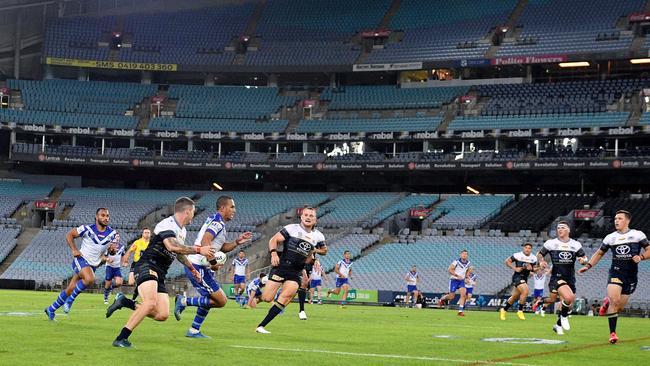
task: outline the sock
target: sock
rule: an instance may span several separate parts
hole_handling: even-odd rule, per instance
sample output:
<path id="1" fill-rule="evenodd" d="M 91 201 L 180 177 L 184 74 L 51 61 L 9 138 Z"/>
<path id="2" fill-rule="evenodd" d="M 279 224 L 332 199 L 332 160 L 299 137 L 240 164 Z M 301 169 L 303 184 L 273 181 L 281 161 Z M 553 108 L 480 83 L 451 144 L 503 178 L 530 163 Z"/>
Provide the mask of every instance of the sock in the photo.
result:
<path id="1" fill-rule="evenodd" d="M 558 314 L 557 320 L 556 323 L 557 326 L 561 326 L 561 314 Z"/>
<path id="2" fill-rule="evenodd" d="M 210 298 L 206 296 L 202 296 L 204 297 L 198 297 L 186 298 L 185 303 L 186 301 L 186 306 L 192 306 L 203 307 L 208 308 L 210 305 Z"/>
<path id="3" fill-rule="evenodd" d="M 523 311 L 524 307 L 524 304 L 520 303 L 519 305 L 518 303 L 518 311 Z"/>
<path id="4" fill-rule="evenodd" d="M 564 303 L 564 301 L 561 302 L 562 306 L 561 311 L 560 313 L 562 317 L 567 317 L 569 314 L 570 306 Z"/>
<path id="5" fill-rule="evenodd" d="M 197 310 L 196 315 L 192 324 L 192 328 L 198 331 L 199 331 L 201 326 L 209 312 L 209 307 L 198 307 Z"/>
<path id="6" fill-rule="evenodd" d="M 298 292 L 299 306 L 299 310 L 300 312 L 304 311 L 305 302 L 306 300 L 306 290 L 302 288 L 299 288 Z"/>
<path id="7" fill-rule="evenodd" d="M 459 305 L 458 308 L 458 312 L 463 312 L 464 310 L 464 305 Z"/>
<path id="8" fill-rule="evenodd" d="M 134 300 L 126 298 L 127 297 L 122 297 L 122 306 L 125 307 L 130 308 L 128 309 L 135 310 L 136 308 L 136 303 Z"/>
<path id="9" fill-rule="evenodd" d="M 263 320 L 258 326 L 264 327 L 265 326 L 284 310 L 285 306 L 279 303 L 275 302 L 274 302 L 273 306 L 270 308 L 266 316 Z"/>
<path id="10" fill-rule="evenodd" d="M 617 321 L 618 317 L 618 313 L 614 313 L 612 314 L 608 314 L 607 317 L 608 317 L 610 333 L 612 333 L 616 331 Z"/>
<path id="11" fill-rule="evenodd" d="M 238 294 L 236 294 L 235 299 L 236 302 L 239 303 L 240 303 L 240 295 Z"/>
<path id="12" fill-rule="evenodd" d="M 48 311 L 53 312 L 54 312 L 60 307 L 64 304 L 68 296 L 65 291 L 66 290 L 62 290 L 56 300 L 48 307 Z"/>
<path id="13" fill-rule="evenodd" d="M 72 304 L 75 300 L 78 295 L 85 290 L 85 286 L 82 281 L 83 280 L 79 280 L 76 286 L 71 294 L 66 301 L 70 304 Z"/>
<path id="14" fill-rule="evenodd" d="M 104 300 L 108 300 L 109 295 L 112 289 L 112 286 L 108 288 L 104 288 Z"/>
<path id="15" fill-rule="evenodd" d="M 134 289 L 134 290 L 132 298 L 133 301 L 135 301 L 138 296 L 138 291 L 136 286 Z"/>
<path id="16" fill-rule="evenodd" d="M 506 302 L 505 306 L 502 308 L 506 311 L 510 310 L 508 309 L 513 305 L 511 304 L 507 302 Z"/>
<path id="17" fill-rule="evenodd" d="M 116 339 L 117 340 L 126 340 L 131 334 L 132 332 L 133 331 L 125 327 L 123 327 L 120 333 Z"/>

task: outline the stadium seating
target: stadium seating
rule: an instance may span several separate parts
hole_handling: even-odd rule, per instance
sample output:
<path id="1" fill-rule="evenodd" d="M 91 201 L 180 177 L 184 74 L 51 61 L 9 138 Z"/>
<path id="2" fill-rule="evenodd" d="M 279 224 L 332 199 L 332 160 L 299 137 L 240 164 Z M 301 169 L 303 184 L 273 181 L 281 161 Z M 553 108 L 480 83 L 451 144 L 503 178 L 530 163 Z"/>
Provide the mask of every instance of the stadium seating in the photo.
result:
<path id="1" fill-rule="evenodd" d="M 487 195 L 461 195 L 457 196 L 451 196 L 436 206 L 433 216 L 438 216 L 438 212 L 442 217 L 433 223 L 433 228 L 440 229 L 475 229 L 479 228 L 489 220 L 497 215 L 507 204 L 513 200 L 513 195 L 507 195 L 491 196 Z"/>
<path id="2" fill-rule="evenodd" d="M 506 116 L 556 114 L 573 114 L 606 112 L 608 106 L 616 102 L 622 97 L 629 98 L 644 86 L 647 81 L 640 79 L 620 79 L 616 80 L 578 81 L 555 83 L 516 84 L 502 84 L 482 85 L 477 87 L 477 92 L 483 97 L 490 99 L 480 112 L 484 116 Z"/>
<path id="3" fill-rule="evenodd" d="M 272 114 L 277 112 L 281 106 L 293 106 L 299 97 L 293 96 L 279 96 L 280 89 L 273 87 L 216 86 L 209 87 L 186 85 L 171 85 L 168 91 L 169 98 L 178 100 L 175 116 L 179 117 L 198 118 L 253 119 L 268 118 Z"/>
<path id="4" fill-rule="evenodd" d="M 326 227 L 361 226 L 367 226 L 375 212 L 395 202 L 399 199 L 399 195 L 395 193 L 343 193 L 333 200 L 323 205 L 322 209 L 326 214 L 319 214 L 319 225 Z"/>
<path id="5" fill-rule="evenodd" d="M 13 122 L 17 124 L 32 124 L 53 126 L 58 125 L 65 127 L 82 127 L 99 128 L 103 127 L 117 129 L 133 129 L 137 127 L 137 118 L 132 116 L 102 115 L 98 114 L 76 113 L 69 113 L 44 111 L 7 109 L 0 109 L 0 120 L 7 122 Z"/>
<path id="6" fill-rule="evenodd" d="M 626 112 L 609 112 L 605 113 L 585 114 L 560 114 L 537 116 L 529 116 L 507 117 L 500 118 L 496 117 L 471 117 L 455 119 L 449 125 L 448 130 L 460 131 L 467 130 L 511 129 L 529 129 L 552 128 L 568 128 L 615 127 L 624 125 L 630 114 Z"/>
<path id="7" fill-rule="evenodd" d="M 113 28 L 117 18 L 113 16 L 107 16 L 105 17 L 79 17 L 59 18 L 49 23 L 43 44 L 43 57 L 51 57 L 88 60 L 107 60 L 109 52 L 107 47 L 98 47 L 98 42 L 102 40 L 104 34 L 110 33 Z M 74 47 L 75 43 L 81 45 L 82 43 L 85 47 Z"/>
<path id="8" fill-rule="evenodd" d="M 321 100 L 331 101 L 327 109 L 334 110 L 375 109 L 425 108 L 438 108 L 452 101 L 458 96 L 463 95 L 468 91 L 468 87 L 405 88 L 389 85 L 377 86 L 348 86 L 338 89 L 326 88 L 321 95 Z"/>
<path id="9" fill-rule="evenodd" d="M 313 120 L 302 120 L 297 128 L 297 132 L 302 133 L 312 133 L 321 132 L 325 133 L 350 132 L 390 132 L 413 131 L 435 131 L 439 125 L 442 119 L 441 117 L 426 117 L 424 118 L 402 118 L 380 119 L 335 119 Z"/>
<path id="10" fill-rule="evenodd" d="M 253 231 L 256 226 L 262 224 L 275 215 L 304 207 L 305 205 L 316 206 L 327 200 L 329 196 L 324 193 L 275 192 L 249 192 L 239 191 L 225 192 L 203 192 L 201 197 L 197 202 L 197 208 L 204 210 L 198 213 L 190 226 L 192 228 L 198 230 L 209 215 L 213 214 L 216 209 L 216 202 L 219 196 L 224 195 L 230 196 L 234 199 L 237 210 L 235 217 L 231 222 L 228 222 L 226 226 L 228 231 Z"/>
<path id="11" fill-rule="evenodd" d="M 329 271 L 333 270 L 337 262 L 342 259 L 345 251 L 349 249 L 352 258 L 358 257 L 364 249 L 374 244 L 380 239 L 380 235 L 368 234 L 348 234 L 330 241 L 326 236 L 328 251 L 327 256 L 319 256 L 318 258 L 324 271 Z"/>
<path id="12" fill-rule="evenodd" d="M 136 190 L 125 189 L 67 188 L 60 197 L 59 201 L 74 205 L 67 220 L 55 220 L 54 225 L 68 226 L 86 224 L 94 222 L 95 213 L 98 207 L 105 207 L 109 209 L 111 216 L 109 225 L 116 228 L 134 229 L 145 215 L 156 209 L 171 205 L 181 196 L 193 197 L 195 193 L 187 191 Z M 128 196 L 128 200 L 123 199 Z"/>
<path id="13" fill-rule="evenodd" d="M 14 226 L 8 227 L 3 225 L 0 229 L 0 264 L 8 256 L 15 247 L 17 243 L 17 237 L 22 229 L 18 226 Z"/>
<path id="14" fill-rule="evenodd" d="M 398 43 L 387 44 L 383 50 L 373 50 L 370 54 L 367 62 L 374 63 L 407 62 L 433 60 L 447 60 L 478 59 L 483 58 L 490 46 L 487 36 L 490 31 L 496 27 L 505 24 L 510 14 L 517 4 L 517 0 L 493 0 L 477 2 L 469 0 L 457 0 L 446 4 L 438 3 L 434 6 L 426 0 L 401 1 L 400 7 L 391 22 L 390 28 L 394 30 L 401 30 L 405 31 L 404 38 Z"/>
<path id="15" fill-rule="evenodd" d="M 527 196 L 505 210 L 488 224 L 490 229 L 499 229 L 505 232 L 514 232 L 527 229 L 536 232 L 541 231 L 559 216 L 568 214 L 570 210 L 584 208 L 585 205 L 589 205 L 595 203 L 595 199 L 592 195 L 574 194 L 535 194 Z"/>
<path id="16" fill-rule="evenodd" d="M 47 198 L 53 189 L 53 187 L 48 185 L 34 184 L 28 184 L 17 180 L 13 181 L 8 180 L 0 182 L 0 218 L 9 218 L 22 203 L 35 200 Z"/>
<path id="17" fill-rule="evenodd" d="M 315 0 L 278 0 L 267 2 L 256 31 L 261 40 L 259 50 L 247 53 L 245 62 L 249 65 L 331 65 L 352 64 L 362 51 L 356 46 L 349 44 L 349 39 L 360 31 L 376 28 L 390 5 L 390 0 L 365 0 L 352 2 L 341 0 L 323 2 Z"/>
<path id="18" fill-rule="evenodd" d="M 435 236 L 422 239 L 413 244 L 404 244 L 394 243 L 381 245 L 367 255 L 360 258 L 354 263 L 354 278 L 351 285 L 355 288 L 368 288 L 382 290 L 405 290 L 406 286 L 404 278 L 411 265 L 417 265 L 420 276 L 419 288 L 427 292 L 447 292 L 449 287 L 449 277 L 447 270 L 452 261 L 458 258 L 461 250 L 467 249 L 469 253 L 469 258 L 475 268 L 479 281 L 477 288 L 478 293 L 495 294 L 510 284 L 512 272 L 502 263 L 507 257 L 521 250 L 521 241 L 515 238 L 469 237 L 447 236 Z"/>
<path id="19" fill-rule="evenodd" d="M 148 129 L 155 130 L 189 131 L 200 132 L 232 132 L 247 133 L 251 132 L 260 133 L 279 133 L 284 132 L 288 123 L 288 120 L 273 120 L 265 122 L 258 122 L 254 120 L 209 119 L 170 117 L 156 117 L 151 119 Z"/>
<path id="20" fill-rule="evenodd" d="M 615 198 L 606 201 L 602 207 L 603 215 L 612 219 L 605 222 L 605 227 L 601 230 L 594 230 L 591 234 L 596 237 L 603 237 L 615 230 L 613 221 L 616 211 L 621 210 L 628 210 L 632 215 L 630 226 L 635 229 L 640 230 L 649 235 L 650 235 L 650 200 L 646 198 Z"/>
<path id="21" fill-rule="evenodd" d="M 505 41 L 497 53 L 497 56 L 522 55 L 551 55 L 579 53 L 588 53 L 629 50 L 633 36 L 631 32 L 625 32 L 615 26 L 619 18 L 644 9 L 645 1 L 641 0 L 621 1 L 595 0 L 579 0 L 573 1 L 551 0 L 538 0 L 529 2 L 517 22 L 521 29 L 517 39 L 531 39 L 532 42 Z"/>
<path id="22" fill-rule="evenodd" d="M 438 195 L 420 194 L 411 194 L 404 197 L 390 206 L 380 211 L 373 216 L 373 220 L 380 222 L 385 220 L 395 214 L 406 211 L 410 209 L 419 207 L 428 208 L 440 200 Z"/>

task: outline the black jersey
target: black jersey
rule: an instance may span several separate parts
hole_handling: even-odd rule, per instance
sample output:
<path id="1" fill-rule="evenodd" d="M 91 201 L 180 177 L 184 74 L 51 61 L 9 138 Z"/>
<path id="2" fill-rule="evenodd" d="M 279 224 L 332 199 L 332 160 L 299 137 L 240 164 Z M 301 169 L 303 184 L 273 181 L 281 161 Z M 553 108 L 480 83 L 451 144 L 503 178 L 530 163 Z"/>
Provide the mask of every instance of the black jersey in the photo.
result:
<path id="1" fill-rule="evenodd" d="M 282 255 L 280 257 L 280 263 L 279 267 L 286 269 L 290 269 L 302 271 L 305 267 L 306 261 L 311 252 L 315 248 L 319 248 L 325 245 L 325 239 L 323 234 L 317 230 L 307 231 L 299 224 L 291 224 L 284 227 L 280 232 L 284 239 Z"/>
<path id="2" fill-rule="evenodd" d="M 573 280 L 575 277 L 575 263 L 577 258 L 586 256 L 581 244 L 577 241 L 570 238 L 568 242 L 563 242 L 556 238 L 546 241 L 540 252 L 541 255 L 549 254 L 553 266 L 551 276 L 555 278 L 561 278 L 569 280 Z"/>
<path id="3" fill-rule="evenodd" d="M 186 235 L 186 229 L 178 224 L 173 215 L 157 223 L 153 231 L 148 247 L 143 251 L 140 259 L 137 263 L 140 265 L 148 265 L 154 269 L 162 275 L 166 275 L 169 268 L 176 258 L 176 254 L 168 250 L 162 241 L 171 237 L 175 237 L 180 243 L 184 243 Z"/>
<path id="4" fill-rule="evenodd" d="M 604 238 L 600 250 L 606 252 L 611 248 L 613 257 L 610 271 L 627 275 L 632 277 L 636 277 L 638 272 L 638 264 L 632 260 L 633 256 L 640 254 L 642 248 L 647 250 L 649 244 L 645 234 L 640 231 L 631 229 L 626 233 L 613 232 Z"/>
<path id="5" fill-rule="evenodd" d="M 533 254 L 525 255 L 522 251 L 514 253 L 510 258 L 516 267 L 523 267 L 522 271 L 514 273 L 513 278 L 513 282 L 514 279 L 527 281 L 533 267 L 537 265 L 537 258 Z M 526 268 L 529 263 L 530 265 L 530 269 Z"/>

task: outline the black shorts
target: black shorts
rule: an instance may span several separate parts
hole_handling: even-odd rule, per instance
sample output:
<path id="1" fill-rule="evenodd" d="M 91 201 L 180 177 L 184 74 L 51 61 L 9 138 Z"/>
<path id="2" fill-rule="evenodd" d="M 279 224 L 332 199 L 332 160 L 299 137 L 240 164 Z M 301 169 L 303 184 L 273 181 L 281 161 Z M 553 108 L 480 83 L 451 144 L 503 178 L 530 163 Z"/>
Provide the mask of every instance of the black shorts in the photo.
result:
<path id="1" fill-rule="evenodd" d="M 291 268 L 273 267 L 269 274 L 269 280 L 276 282 L 283 283 L 286 281 L 294 281 L 300 285 L 302 281 L 302 277 L 303 271 L 302 269 L 298 270 Z"/>
<path id="2" fill-rule="evenodd" d="M 304 268 L 307 274 L 307 276 L 308 278 L 311 274 L 313 269 L 313 265 L 311 264 L 305 264 Z"/>
<path id="3" fill-rule="evenodd" d="M 527 284 L 527 277 L 520 275 L 522 274 L 516 273 L 512 276 L 512 286 L 516 287 L 515 288 L 523 284 Z"/>
<path id="4" fill-rule="evenodd" d="M 549 292 L 557 294 L 558 293 L 558 289 L 563 286 L 568 285 L 574 294 L 576 293 L 575 280 L 575 278 L 565 278 L 561 277 L 551 276 L 548 286 L 549 288 Z"/>
<path id="5" fill-rule="evenodd" d="M 156 281 L 158 284 L 157 293 L 168 293 L 164 282 L 166 274 L 149 265 L 143 262 L 142 264 L 134 267 L 134 277 L 136 285 L 136 288 L 143 283 L 149 281 Z"/>
<path id="6" fill-rule="evenodd" d="M 624 275 L 618 272 L 611 271 L 609 272 L 608 285 L 611 284 L 621 286 L 622 290 L 621 295 L 631 295 L 636 289 L 637 284 L 638 280 L 637 276 Z"/>

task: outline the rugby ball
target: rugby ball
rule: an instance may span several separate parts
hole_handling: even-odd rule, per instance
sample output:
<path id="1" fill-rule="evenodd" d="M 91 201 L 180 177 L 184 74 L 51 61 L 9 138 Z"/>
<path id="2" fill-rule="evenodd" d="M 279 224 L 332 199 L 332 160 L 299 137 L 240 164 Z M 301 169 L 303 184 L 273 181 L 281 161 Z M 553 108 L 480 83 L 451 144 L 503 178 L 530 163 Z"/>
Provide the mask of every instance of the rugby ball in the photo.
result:
<path id="1" fill-rule="evenodd" d="M 215 253 L 215 259 L 217 263 L 215 264 L 221 265 L 225 264 L 225 263 L 227 259 L 227 255 L 224 253 L 220 251 L 219 251 Z M 204 255 L 201 259 L 201 265 L 208 267 L 211 266 L 211 265 L 208 260 Z"/>

